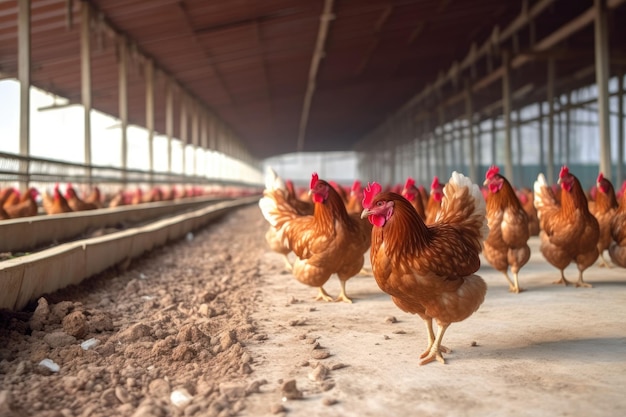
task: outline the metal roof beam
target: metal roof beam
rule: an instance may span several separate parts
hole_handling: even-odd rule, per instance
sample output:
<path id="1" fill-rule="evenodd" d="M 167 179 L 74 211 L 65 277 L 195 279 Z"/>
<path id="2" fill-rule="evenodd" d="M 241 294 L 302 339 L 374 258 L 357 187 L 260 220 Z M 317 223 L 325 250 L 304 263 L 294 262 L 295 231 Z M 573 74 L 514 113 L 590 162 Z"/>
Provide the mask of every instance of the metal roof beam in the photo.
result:
<path id="1" fill-rule="evenodd" d="M 320 18 L 320 25 L 315 50 L 313 55 L 308 79 L 308 83 L 303 106 L 298 133 L 297 144 L 296 151 L 301 152 L 304 148 L 305 138 L 313 95 L 315 91 L 317 74 L 319 69 L 320 63 L 325 54 L 325 43 L 329 31 L 330 23 L 335 17 L 333 13 L 333 0 L 325 0 L 324 10 Z"/>

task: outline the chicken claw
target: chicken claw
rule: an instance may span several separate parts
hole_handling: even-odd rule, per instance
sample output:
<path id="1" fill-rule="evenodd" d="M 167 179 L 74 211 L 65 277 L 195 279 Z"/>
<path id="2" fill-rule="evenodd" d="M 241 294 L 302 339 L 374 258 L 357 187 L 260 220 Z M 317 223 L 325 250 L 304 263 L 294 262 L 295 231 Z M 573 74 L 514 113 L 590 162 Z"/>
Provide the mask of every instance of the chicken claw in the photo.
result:
<path id="1" fill-rule="evenodd" d="M 568 286 L 570 283 L 565 277 L 562 269 L 561 271 L 561 278 L 557 281 L 555 281 L 551 284 L 563 284 L 566 286 Z"/>
<path id="2" fill-rule="evenodd" d="M 353 303 L 352 299 L 351 299 L 346 295 L 345 288 L 345 283 L 347 283 L 343 280 L 340 280 L 341 290 L 340 294 L 339 295 L 335 300 L 335 302 L 339 302 L 341 301 L 349 303 Z"/>
<path id="3" fill-rule="evenodd" d="M 315 299 L 315 301 L 325 301 L 329 302 L 333 301 L 333 298 L 322 288 L 324 287 L 319 287 L 319 292 Z"/>

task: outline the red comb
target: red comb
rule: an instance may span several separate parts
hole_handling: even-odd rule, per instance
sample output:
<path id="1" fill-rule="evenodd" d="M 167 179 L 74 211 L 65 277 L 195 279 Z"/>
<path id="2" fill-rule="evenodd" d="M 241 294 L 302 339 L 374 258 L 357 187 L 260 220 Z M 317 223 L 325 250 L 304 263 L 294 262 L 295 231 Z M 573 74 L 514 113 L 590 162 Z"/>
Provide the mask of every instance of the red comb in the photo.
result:
<path id="1" fill-rule="evenodd" d="M 361 182 L 359 180 L 355 180 L 352 186 L 352 191 L 355 192 L 359 191 L 361 187 Z"/>
<path id="2" fill-rule="evenodd" d="M 598 183 L 602 181 L 604 178 L 603 174 L 604 173 L 600 172 L 597 178 L 597 181 L 595 182 L 599 182 Z"/>
<path id="3" fill-rule="evenodd" d="M 490 179 L 497 174 L 499 174 L 499 167 L 494 165 L 490 167 L 486 174 L 486 179 Z"/>
<path id="4" fill-rule="evenodd" d="M 438 188 L 440 185 L 439 181 L 437 176 L 435 176 L 431 184 L 431 189 Z"/>
<path id="5" fill-rule="evenodd" d="M 404 188 L 408 189 L 409 188 L 413 187 L 415 183 L 415 180 L 413 178 L 409 177 L 408 177 L 405 184 Z"/>
<path id="6" fill-rule="evenodd" d="M 371 183 L 368 182 L 368 185 L 364 188 L 363 193 L 363 197 L 362 204 L 364 208 L 369 209 L 372 205 L 373 200 L 376 195 L 382 190 L 382 186 L 378 183 L 375 182 Z"/>
<path id="7" fill-rule="evenodd" d="M 311 181 L 310 184 L 310 188 L 313 189 L 317 183 L 319 179 L 318 174 L 314 172 L 312 175 Z"/>
<path id="8" fill-rule="evenodd" d="M 563 178 L 565 176 L 569 174 L 569 170 L 567 166 L 562 166 L 562 167 L 559 174 L 559 178 Z"/>

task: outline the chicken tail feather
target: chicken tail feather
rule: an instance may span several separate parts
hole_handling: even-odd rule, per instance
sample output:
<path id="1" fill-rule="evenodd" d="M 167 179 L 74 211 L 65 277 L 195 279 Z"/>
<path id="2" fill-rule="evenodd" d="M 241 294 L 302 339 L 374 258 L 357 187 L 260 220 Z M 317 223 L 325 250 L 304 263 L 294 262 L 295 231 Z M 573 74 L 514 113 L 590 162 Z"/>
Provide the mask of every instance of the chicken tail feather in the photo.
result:
<path id="1" fill-rule="evenodd" d="M 485 240 L 489 233 L 486 216 L 486 204 L 483 196 L 478 186 L 471 181 L 471 179 L 458 172 L 454 171 L 450 179 L 444 188 L 444 196 L 441 209 L 437 217 L 436 222 L 442 221 L 451 224 L 456 224 L 463 229 L 476 234 L 476 238 L 482 242 Z"/>

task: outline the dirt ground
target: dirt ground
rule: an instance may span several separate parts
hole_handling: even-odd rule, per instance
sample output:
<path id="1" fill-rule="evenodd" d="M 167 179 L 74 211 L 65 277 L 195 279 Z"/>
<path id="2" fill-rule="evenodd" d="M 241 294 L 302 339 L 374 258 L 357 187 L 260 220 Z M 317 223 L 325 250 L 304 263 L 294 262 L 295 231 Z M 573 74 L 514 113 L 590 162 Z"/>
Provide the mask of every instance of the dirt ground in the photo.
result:
<path id="1" fill-rule="evenodd" d="M 102 417 L 107 416 L 369 416 L 390 415 L 467 416 L 626 416 L 626 401 L 623 394 L 626 381 L 626 270 L 593 266 L 584 274 L 592 289 L 554 286 L 559 272 L 542 259 L 536 238 L 531 239 L 532 258 L 520 273 L 521 294 L 510 294 L 503 276 L 484 263 L 479 273 L 490 286 L 484 304 L 471 318 L 449 327 L 443 343 L 453 351 L 445 356 L 448 363 L 418 366 L 418 355 L 427 346 L 426 330 L 419 318 L 402 312 L 379 289 L 371 276 L 355 277 L 346 286 L 355 304 L 314 302 L 315 290 L 301 284 L 283 270 L 282 258 L 268 249 L 263 238 L 267 225 L 255 204 L 236 211 L 184 240 L 157 250 L 145 257 L 47 297 L 23 312 L 0 314 L 0 416 Z M 339 294 L 338 280 L 332 276 L 326 288 L 331 295 Z M 40 363 L 47 358 L 59 367 L 58 371 Z M 573 265 L 565 273 L 571 279 L 577 278 Z M 98 345 L 86 346 L 84 342 L 94 339 Z"/>

